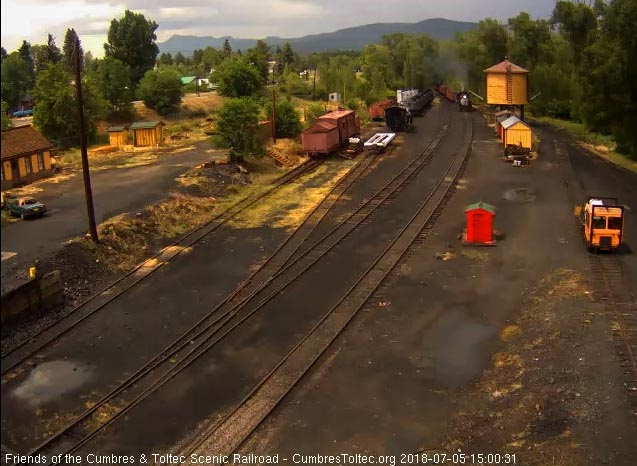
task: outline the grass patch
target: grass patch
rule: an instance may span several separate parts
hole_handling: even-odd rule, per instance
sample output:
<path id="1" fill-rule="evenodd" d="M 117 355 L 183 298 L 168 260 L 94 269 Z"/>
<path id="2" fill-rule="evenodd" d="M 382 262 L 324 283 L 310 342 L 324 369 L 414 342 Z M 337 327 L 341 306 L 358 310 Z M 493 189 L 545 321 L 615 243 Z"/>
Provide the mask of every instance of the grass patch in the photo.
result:
<path id="1" fill-rule="evenodd" d="M 209 221 L 217 212 L 214 198 L 205 198 L 173 193 L 167 200 L 148 207 L 135 217 L 131 217 L 125 214 L 113 218 L 101 224 L 99 228 L 100 244 L 87 243 L 98 259 L 108 265 L 111 269 L 123 271 L 132 268 L 148 255 L 155 243 L 163 239 L 173 239 Z"/>
<path id="2" fill-rule="evenodd" d="M 269 227 L 291 229 L 298 227 L 312 210 L 320 203 L 338 181 L 345 176 L 354 164 L 353 161 L 344 162 L 338 160 L 339 170 L 335 175 L 329 166 L 336 162 L 326 162 L 310 174 L 297 181 L 284 186 L 268 198 L 268 202 L 262 202 L 243 212 L 233 219 L 229 224 L 235 228 L 250 228 Z"/>
<path id="3" fill-rule="evenodd" d="M 1 226 L 3 227 L 9 224 L 19 221 L 19 218 L 10 215 L 8 211 L 2 209 L 1 214 Z"/>
<path id="4" fill-rule="evenodd" d="M 564 120 L 548 117 L 533 117 L 533 119 L 541 123 L 548 124 L 568 132 L 577 138 L 582 146 L 589 150 L 596 155 L 610 162 L 634 172 L 637 173 L 637 162 L 620 153 L 616 152 L 616 144 L 612 136 L 589 131 L 585 127 L 582 123 Z"/>

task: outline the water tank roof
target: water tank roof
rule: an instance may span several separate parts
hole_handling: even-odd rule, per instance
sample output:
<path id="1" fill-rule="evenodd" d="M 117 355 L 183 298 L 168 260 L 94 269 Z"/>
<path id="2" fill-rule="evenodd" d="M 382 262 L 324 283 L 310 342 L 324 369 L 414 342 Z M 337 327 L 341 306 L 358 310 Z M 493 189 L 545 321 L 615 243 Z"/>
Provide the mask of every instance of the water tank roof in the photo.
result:
<path id="1" fill-rule="evenodd" d="M 508 73 L 510 68 L 510 72 L 516 74 L 521 74 L 528 73 L 529 71 L 513 63 L 508 60 L 505 60 L 491 67 L 484 70 L 485 73 Z"/>

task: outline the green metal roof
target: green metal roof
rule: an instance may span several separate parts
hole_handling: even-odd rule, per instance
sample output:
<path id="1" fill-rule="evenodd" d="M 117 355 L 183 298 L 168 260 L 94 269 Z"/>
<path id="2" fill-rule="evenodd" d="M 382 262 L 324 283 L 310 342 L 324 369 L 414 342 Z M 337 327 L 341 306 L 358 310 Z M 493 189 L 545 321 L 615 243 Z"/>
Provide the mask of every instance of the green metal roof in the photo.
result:
<path id="1" fill-rule="evenodd" d="M 110 132 L 120 132 L 125 130 L 129 127 L 127 125 L 123 125 L 121 126 L 113 126 L 109 127 L 107 131 Z"/>
<path id="2" fill-rule="evenodd" d="M 154 128 L 158 126 L 159 125 L 165 125 L 165 123 L 161 121 L 142 121 L 140 122 L 136 122 L 130 125 L 130 129 L 143 129 Z"/>
<path id="3" fill-rule="evenodd" d="M 188 76 L 184 77 L 180 77 L 182 85 L 186 85 L 191 83 L 198 77 L 196 76 Z"/>
<path id="4" fill-rule="evenodd" d="M 483 202 L 479 202 L 468 205 L 465 209 L 465 212 L 478 209 L 482 209 L 494 214 L 496 209 L 495 207 L 487 203 Z"/>

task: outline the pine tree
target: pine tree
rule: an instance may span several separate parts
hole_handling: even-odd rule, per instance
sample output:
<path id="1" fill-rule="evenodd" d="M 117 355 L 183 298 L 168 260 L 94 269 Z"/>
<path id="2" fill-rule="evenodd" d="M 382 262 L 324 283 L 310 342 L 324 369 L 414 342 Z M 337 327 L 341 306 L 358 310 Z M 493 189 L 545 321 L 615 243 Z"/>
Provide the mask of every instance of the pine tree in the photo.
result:
<path id="1" fill-rule="evenodd" d="M 232 48 L 229 42 L 228 38 L 226 38 L 223 45 L 222 50 L 222 56 L 225 58 L 227 58 L 231 56 L 232 54 Z"/>
<path id="2" fill-rule="evenodd" d="M 79 39 L 77 34 L 73 28 L 67 30 L 65 36 L 63 48 L 63 55 L 62 60 L 65 66 L 68 71 L 74 71 L 74 51 L 76 42 Z M 83 52 L 80 41 L 80 67 L 83 68 Z"/>

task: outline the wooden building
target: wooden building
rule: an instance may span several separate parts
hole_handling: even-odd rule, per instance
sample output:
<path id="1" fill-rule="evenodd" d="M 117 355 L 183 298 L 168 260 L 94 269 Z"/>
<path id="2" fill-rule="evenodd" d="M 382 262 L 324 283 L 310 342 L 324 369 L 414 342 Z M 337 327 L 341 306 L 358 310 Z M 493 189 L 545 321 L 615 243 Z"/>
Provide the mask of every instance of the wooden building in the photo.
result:
<path id="1" fill-rule="evenodd" d="M 133 145 L 136 147 L 148 147 L 159 146 L 163 141 L 163 131 L 165 123 L 161 121 L 144 121 L 140 122 L 136 122 L 129 126 L 133 134 Z"/>
<path id="2" fill-rule="evenodd" d="M 116 147 L 122 147 L 129 144 L 129 125 L 123 125 L 121 126 L 113 126 L 108 128 L 109 138 L 109 145 Z"/>
<path id="3" fill-rule="evenodd" d="M 1 132 L 1 157 L 2 163 L 1 170 L 2 174 L 1 185 L 2 190 L 28 183 L 53 174 L 51 155 L 52 144 L 32 126 L 28 125 L 8 129 Z"/>
<path id="4" fill-rule="evenodd" d="M 486 78 L 487 103 L 491 105 L 524 105 L 528 103 L 528 75 L 529 71 L 517 65 L 512 63 L 508 60 L 505 60 L 485 70 Z"/>
<path id="5" fill-rule="evenodd" d="M 530 127 L 516 116 L 512 116 L 501 123 L 502 131 L 502 141 L 505 148 L 511 145 L 519 146 L 527 149 L 530 151 L 532 147 L 532 132 Z"/>

